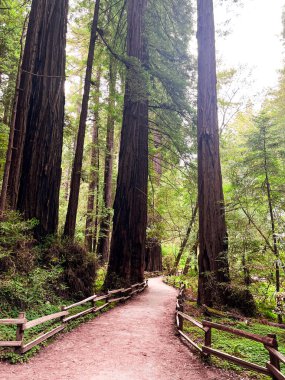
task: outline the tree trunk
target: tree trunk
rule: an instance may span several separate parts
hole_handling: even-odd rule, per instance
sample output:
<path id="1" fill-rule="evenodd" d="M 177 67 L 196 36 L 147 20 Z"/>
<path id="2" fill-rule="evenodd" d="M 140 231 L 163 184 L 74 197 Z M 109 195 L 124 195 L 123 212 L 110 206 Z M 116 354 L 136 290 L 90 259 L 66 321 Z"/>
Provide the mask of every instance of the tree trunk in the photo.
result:
<path id="1" fill-rule="evenodd" d="M 40 33 L 40 27 L 42 22 L 43 2 L 39 1 L 33 1 L 29 19 L 25 45 L 21 70 L 19 91 L 16 112 L 14 116 L 15 120 L 12 155 L 10 169 L 9 173 L 13 174 L 8 176 L 8 187 L 7 192 L 9 205 L 12 209 L 16 209 L 17 205 L 20 184 L 23 153 L 27 124 L 27 120 L 30 106 L 32 89 L 33 85 L 37 79 L 37 76 L 33 76 L 32 73 L 36 73 L 35 62 L 39 46 L 41 36 Z"/>
<path id="2" fill-rule="evenodd" d="M 172 274 L 175 274 L 176 271 L 187 244 L 196 219 L 198 208 L 198 203 L 196 202 L 189 225 L 187 229 L 186 234 L 181 244 L 178 254 L 176 258 L 172 272 Z"/>
<path id="3" fill-rule="evenodd" d="M 59 195 L 61 175 L 61 163 L 64 117 L 65 52 L 68 0 L 59 2 L 54 0 L 38 1 L 33 0 L 32 5 L 21 73 L 20 90 L 18 100 L 15 127 L 15 155 L 11 165 L 9 178 L 11 186 L 12 205 L 17 204 L 17 208 L 27 219 L 36 218 L 39 222 L 35 231 L 37 239 L 56 232 L 58 223 Z"/>
<path id="4" fill-rule="evenodd" d="M 75 133 L 73 137 L 72 135 L 72 144 L 69 148 L 71 157 L 68 160 L 68 164 L 66 176 L 65 189 L 65 198 L 67 202 L 69 200 L 70 188 L 71 177 L 73 165 L 73 158 L 75 155 L 76 150 L 77 138 L 76 134 Z M 83 79 L 84 81 L 83 73 L 81 73 L 79 77 L 79 83 L 78 88 L 79 96 L 76 102 L 77 113 L 76 122 L 80 123 L 79 122 L 81 111 L 82 106 L 83 86 Z"/>
<path id="5" fill-rule="evenodd" d="M 219 139 L 217 109 L 216 72 L 215 43 L 215 33 L 213 9 L 213 4 L 212 0 L 198 0 L 198 31 L 197 35 L 198 41 L 198 190 L 199 198 L 198 202 L 199 206 L 199 272 L 198 295 L 198 303 L 203 304 L 211 305 L 215 294 L 217 282 L 230 282 L 228 261 L 227 257 L 228 245 L 227 233 L 225 219 L 224 202 L 219 150 Z"/>
<path id="6" fill-rule="evenodd" d="M 275 219 L 273 209 L 273 203 L 269 176 L 268 169 L 268 165 L 267 150 L 266 146 L 267 142 L 266 135 L 266 130 L 267 129 L 263 128 L 263 141 L 264 159 L 264 163 L 265 181 L 267 193 L 268 206 L 270 215 L 271 229 L 273 244 L 274 253 L 276 257 L 275 270 L 275 281 L 276 293 L 280 292 L 280 277 L 279 260 L 280 258 L 276 233 L 275 226 Z M 282 323 L 282 315 L 278 313 L 278 323 Z"/>
<path id="7" fill-rule="evenodd" d="M 105 161 L 104 179 L 103 202 L 104 215 L 103 216 L 100 225 L 100 235 L 98 243 L 98 247 L 97 252 L 99 257 L 101 257 L 103 262 L 107 262 L 109 255 L 110 226 L 111 222 L 111 215 L 110 210 L 112 206 L 112 186 L 113 164 L 114 136 L 114 127 L 115 123 L 114 114 L 115 101 L 116 89 L 116 70 L 113 58 L 110 58 L 109 73 L 109 93 L 107 125 L 106 150 Z"/>
<path id="8" fill-rule="evenodd" d="M 20 41 L 21 48 L 20 53 L 17 76 L 16 81 L 16 85 L 13 102 L 13 106 L 10 125 L 9 139 L 7 148 L 5 165 L 1 192 L 0 203 L 0 217 L 1 219 L 6 208 L 7 194 L 10 172 L 14 140 L 15 128 L 16 114 L 18 102 L 19 94 L 19 90 L 21 75 L 21 68 L 23 56 L 24 40 L 24 36 L 26 31 L 28 16 L 27 16 L 24 23 Z"/>
<path id="9" fill-rule="evenodd" d="M 160 183 L 161 178 L 162 174 L 162 156 L 161 151 L 157 151 L 154 156 L 153 160 L 154 170 L 156 174 L 156 182 L 158 186 Z M 161 144 L 161 135 L 159 132 L 155 131 L 153 135 L 154 139 L 154 145 L 156 149 L 160 149 L 159 148 Z"/>
<path id="10" fill-rule="evenodd" d="M 147 238 L 146 246 L 145 265 L 145 271 L 151 272 L 162 271 L 162 251 L 161 242 L 156 238 Z M 152 160 L 154 172 L 156 173 L 155 181 L 157 186 L 159 186 L 162 174 L 162 165 L 161 167 L 162 156 L 160 151 L 157 151 L 154 156 Z M 150 226 L 161 221 L 161 216 L 157 212 L 155 208 L 155 198 L 154 187 L 153 189 L 152 212 L 152 216 L 149 212 L 148 217 L 149 215 L 148 225 Z M 153 133 L 154 145 L 157 150 L 161 144 L 161 134 L 156 131 Z"/>
<path id="11" fill-rule="evenodd" d="M 246 257 L 246 245 L 244 240 L 243 242 L 242 259 L 242 264 L 244 279 L 244 285 L 248 287 L 251 283 L 249 268 L 248 267 Z"/>
<path id="12" fill-rule="evenodd" d="M 194 245 L 190 251 L 185 263 L 185 265 L 183 271 L 183 275 L 187 275 L 189 271 L 190 267 L 191 258 L 193 254 L 197 259 L 198 253 L 198 239 L 197 239 Z M 197 268 L 195 265 L 195 270 L 197 273 Z"/>
<path id="13" fill-rule="evenodd" d="M 9 119 L 11 108 L 11 97 L 8 95 L 6 95 L 6 98 L 3 103 L 4 109 L 3 118 L 2 120 L 3 124 L 8 125 L 9 125 Z M 10 79 L 9 80 L 10 82 Z"/>
<path id="14" fill-rule="evenodd" d="M 158 272 L 162 271 L 162 249 L 161 244 L 158 240 L 154 238 L 155 239 L 148 239 L 146 248 L 146 252 L 145 261 L 146 265 L 145 270 L 149 272 Z"/>
<path id="15" fill-rule="evenodd" d="M 127 72 L 124 104 L 123 123 L 122 127 L 117 188 L 114 205 L 113 230 L 111 244 L 109 265 L 105 283 L 105 287 L 120 286 L 142 281 L 144 277 L 144 269 L 147 216 L 147 193 L 148 171 L 148 95 L 142 65 L 146 58 L 145 29 L 144 19 L 148 0 L 128 0 L 128 23 L 127 50 L 128 56 L 132 57 Z"/>
<path id="16" fill-rule="evenodd" d="M 92 24 L 90 41 L 89 46 L 87 63 L 83 96 L 77 140 L 76 151 L 73 166 L 69 200 L 68 207 L 64 229 L 64 236 L 74 239 L 76 220 L 78 205 L 81 177 L 82 163 L 83 157 L 84 145 L 86 126 L 86 122 L 88 114 L 88 109 L 92 72 L 97 32 L 100 0 L 96 0 L 94 11 L 94 15 Z"/>
<path id="17" fill-rule="evenodd" d="M 95 208 L 96 212 L 94 220 L 94 226 L 92 240 L 92 252 L 96 253 L 97 251 L 97 246 L 99 230 L 99 217 L 98 212 L 99 214 L 100 195 L 100 182 L 98 178 L 97 184 L 96 199 L 95 204 Z M 98 149 L 97 156 L 97 173 L 100 173 L 100 158 L 99 151 Z"/>
<path id="18" fill-rule="evenodd" d="M 95 196 L 95 192 L 98 191 L 98 182 L 99 178 L 98 167 L 99 152 L 98 147 L 98 137 L 99 115 L 100 86 L 101 76 L 101 69 L 98 67 L 97 76 L 94 101 L 96 106 L 96 109 L 94 113 L 94 117 L 92 135 L 91 159 L 90 168 L 90 173 L 88 193 L 87 208 L 86 224 L 85 235 L 85 245 L 89 252 L 92 252 L 93 248 L 93 241 L 94 237 L 93 233 L 94 227 L 94 212 Z"/>

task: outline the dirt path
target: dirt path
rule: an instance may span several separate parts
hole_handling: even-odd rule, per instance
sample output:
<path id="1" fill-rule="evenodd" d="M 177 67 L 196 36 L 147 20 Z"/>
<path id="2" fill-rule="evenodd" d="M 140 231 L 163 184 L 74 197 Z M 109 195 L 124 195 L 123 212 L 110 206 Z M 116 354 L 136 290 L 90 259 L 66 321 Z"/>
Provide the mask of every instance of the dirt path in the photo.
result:
<path id="1" fill-rule="evenodd" d="M 200 360 L 187 349 L 175 335 L 174 324 L 174 313 L 176 290 L 162 283 L 161 278 L 157 278 L 149 280 L 149 288 L 133 300 L 112 310 L 66 334 L 59 336 L 51 345 L 42 349 L 38 355 L 27 364 L 15 365 L 0 364 L 0 380 L 89 380 L 93 379 L 108 380 L 205 380 L 232 379 L 231 374 L 221 373 L 204 367 Z"/>

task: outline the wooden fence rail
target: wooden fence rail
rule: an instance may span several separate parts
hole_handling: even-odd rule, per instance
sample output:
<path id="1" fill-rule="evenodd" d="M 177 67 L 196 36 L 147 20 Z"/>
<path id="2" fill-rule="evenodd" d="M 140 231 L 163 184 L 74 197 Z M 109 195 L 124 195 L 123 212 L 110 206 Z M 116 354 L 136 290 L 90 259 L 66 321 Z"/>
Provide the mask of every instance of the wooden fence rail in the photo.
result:
<path id="1" fill-rule="evenodd" d="M 15 351 L 22 354 L 28 351 L 32 348 L 65 329 L 67 323 L 73 320 L 91 313 L 96 313 L 102 310 L 112 303 L 116 302 L 125 301 L 134 295 L 144 290 L 148 285 L 148 280 L 144 281 L 144 282 L 135 284 L 128 288 L 123 288 L 110 291 L 105 295 L 99 295 L 101 296 L 94 295 L 68 306 L 62 306 L 61 311 L 50 315 L 45 316 L 29 321 L 27 320 L 24 312 L 21 312 L 17 318 L 13 319 L 0 319 L 0 325 L 17 325 L 16 336 L 16 341 L 0 341 L 0 347 L 9 348 L 14 347 Z M 49 331 L 44 333 L 32 341 L 27 343 L 25 343 L 24 335 L 26 330 L 51 321 L 56 322 L 58 325 Z M 78 313 L 70 315 L 70 311 L 75 307 L 88 304 L 91 303 L 91 307 Z M 95 303 L 105 300 L 104 304 L 99 306 Z"/>
<path id="2" fill-rule="evenodd" d="M 176 321 L 178 332 L 187 342 L 204 356 L 209 357 L 213 355 L 227 361 L 233 362 L 235 364 L 250 370 L 270 376 L 273 380 L 285 380 L 285 376 L 280 372 L 280 362 L 285 363 L 285 356 L 278 351 L 278 344 L 275 334 L 269 334 L 266 336 L 259 335 L 234 328 L 210 321 L 204 320 L 201 322 L 190 316 L 184 313 L 185 289 L 185 285 L 182 284 L 177 298 L 176 307 Z M 265 367 L 258 365 L 216 349 L 212 348 L 212 334 L 211 336 L 212 329 L 222 331 L 254 341 L 263 344 L 269 355 L 269 361 Z M 204 343 L 201 347 L 188 336 L 183 330 L 183 324 L 184 320 L 188 321 L 198 328 L 204 331 Z"/>

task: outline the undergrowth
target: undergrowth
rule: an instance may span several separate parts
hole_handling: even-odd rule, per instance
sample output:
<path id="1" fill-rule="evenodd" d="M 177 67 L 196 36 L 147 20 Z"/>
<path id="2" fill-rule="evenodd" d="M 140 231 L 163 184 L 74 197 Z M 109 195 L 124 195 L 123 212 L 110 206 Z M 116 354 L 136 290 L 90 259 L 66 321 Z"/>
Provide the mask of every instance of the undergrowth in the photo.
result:
<path id="1" fill-rule="evenodd" d="M 0 349 L 0 360 L 4 360 L 10 362 L 11 364 L 22 363 L 26 362 L 37 353 L 38 353 L 41 348 L 47 346 L 55 340 L 57 336 L 55 336 L 34 347 L 29 351 L 24 354 L 18 354 L 12 349 Z M 60 320 L 50 321 L 34 327 L 25 331 L 25 344 L 35 339 L 42 334 L 51 330 L 60 325 Z M 83 323 L 87 322 L 97 317 L 100 313 L 105 312 L 113 308 L 114 304 L 109 304 L 106 308 L 99 312 L 95 313 L 91 313 L 69 322 L 61 333 L 67 333 Z M 55 313 L 60 311 L 60 307 L 53 305 L 48 305 L 45 310 L 33 310 L 27 311 L 26 316 L 29 321 L 43 316 Z M 6 325 L 0 325 L 0 340 L 15 340 L 16 332 L 16 326 Z M 84 306 L 81 305 L 70 309 L 70 315 L 74 315 L 87 309 L 89 307 L 85 305 Z M 104 304 L 104 301 L 98 301 L 97 304 L 98 307 Z M 72 302 L 70 301 L 65 301 L 66 306 Z"/>
<path id="2" fill-rule="evenodd" d="M 214 329 L 212 329 L 212 347 L 229 354 L 264 367 L 269 360 L 269 356 L 268 352 L 263 345 L 257 342 L 228 333 Z M 225 316 L 226 313 L 213 309 L 215 317 L 211 317 L 212 321 L 242 330 L 264 336 L 268 334 L 276 334 L 277 338 L 279 351 L 285 355 L 285 330 L 261 323 L 257 319 L 252 320 L 248 319 L 243 321 L 236 320 Z M 273 289 L 265 285 L 258 288 L 256 284 L 253 284 L 251 289 L 255 295 L 255 300 L 257 307 L 259 318 L 276 321 L 276 315 L 273 311 L 274 307 Z M 197 293 L 197 277 L 179 275 L 181 276 L 166 276 L 165 282 L 177 288 L 180 288 L 182 282 L 186 285 L 188 298 L 195 298 Z M 189 322 L 184 321 L 184 331 L 188 333 L 191 339 L 197 343 L 200 347 L 204 344 L 204 332 Z M 206 318 L 202 310 L 196 303 L 189 300 L 185 302 L 184 312 L 189 315 L 193 316 L 196 320 L 201 321 Z M 233 370 L 239 373 L 244 373 L 245 369 L 234 364 L 217 358 L 211 355 L 211 363 L 219 368 Z M 268 379 L 268 376 L 247 371 L 248 375 L 254 379 Z M 285 374 L 285 365 L 280 367 Z M 233 314 L 237 314 L 236 309 Z"/>
<path id="3" fill-rule="evenodd" d="M 95 284 L 96 262 L 94 255 L 88 254 L 84 248 L 76 243 L 54 237 L 49 237 L 41 243 L 36 242 L 33 236 L 33 229 L 38 224 L 36 220 L 24 221 L 19 213 L 10 210 L 0 222 L 0 318 L 17 318 L 20 312 L 26 312 L 26 319 L 31 320 L 60 311 L 61 305 L 68 305 L 94 294 L 94 289 L 98 290 L 104 277 L 104 270 L 99 277 L 99 283 Z M 40 349 L 38 345 L 23 355 L 19 355 L 11 349 L 0 349 L 0 359 L 8 360 L 13 363 L 26 361 Z M 41 334 L 50 330 L 60 324 L 51 321 L 25 331 L 25 343 L 30 342 Z M 15 340 L 16 334 L 16 326 L 6 325 L 0 325 L 0 340 Z M 94 318 L 94 315 L 88 315 L 69 323 L 65 330 L 67 331 L 75 327 L 82 322 Z M 80 306 L 71 310 L 75 313 L 85 310 L 86 306 Z"/>
<path id="4" fill-rule="evenodd" d="M 229 354 L 264 367 L 269 360 L 269 354 L 262 344 L 248 339 L 244 338 L 225 332 L 214 329 L 212 329 L 212 348 L 214 348 Z M 264 336 L 271 333 L 276 334 L 280 352 L 285 354 L 285 332 L 281 329 L 259 323 L 252 323 L 237 321 L 227 318 L 211 318 L 212 321 L 242 330 Z M 185 321 L 184 324 L 184 329 L 195 342 L 199 345 L 204 344 L 204 332 L 190 323 Z M 246 370 L 234 364 L 212 356 L 211 359 L 212 364 L 223 369 L 230 369 L 240 373 Z M 201 314 L 199 314 L 196 304 L 192 302 L 188 304 L 189 309 L 186 308 L 186 313 L 190 315 L 194 313 L 197 320 L 201 321 L 206 318 Z M 268 377 L 261 374 L 257 374 L 249 371 L 249 375 L 253 378 L 258 379 L 268 379 Z M 281 369 L 285 371 L 285 366 Z"/>

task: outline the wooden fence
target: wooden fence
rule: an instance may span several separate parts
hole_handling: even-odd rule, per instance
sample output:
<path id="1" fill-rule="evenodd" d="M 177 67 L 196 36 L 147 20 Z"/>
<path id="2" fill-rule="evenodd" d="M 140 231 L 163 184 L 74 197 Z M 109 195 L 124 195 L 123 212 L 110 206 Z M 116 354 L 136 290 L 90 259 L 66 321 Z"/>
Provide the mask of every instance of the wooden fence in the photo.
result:
<path id="1" fill-rule="evenodd" d="M 56 334 L 65 329 L 67 323 L 75 319 L 91 313 L 96 313 L 102 310 L 111 304 L 116 302 L 125 301 L 134 295 L 144 290 L 148 285 L 148 280 L 144 281 L 144 282 L 135 284 L 128 288 L 124 288 L 110 291 L 105 295 L 98 296 L 96 295 L 91 296 L 83 300 L 68 306 L 63 306 L 61 311 L 50 315 L 45 316 L 29 321 L 27 320 L 24 312 L 21 312 L 17 319 L 0 319 L 0 325 L 17 325 L 16 336 L 16 341 L 0 341 L 0 347 L 14 347 L 15 351 L 22 354 L 28 351 L 33 347 L 41 343 Z M 36 326 L 40 325 L 49 321 L 53 321 L 59 325 L 30 342 L 25 343 L 25 331 Z M 70 314 L 70 310 L 78 306 L 87 304 L 91 302 L 91 307 L 76 314 Z M 96 302 L 103 300 L 106 302 L 102 305 L 97 307 Z"/>
<path id="2" fill-rule="evenodd" d="M 237 365 L 253 371 L 261 373 L 269 376 L 276 380 L 285 380 L 285 376 L 280 372 L 280 363 L 285 363 L 285 356 L 278 351 L 278 344 L 275 334 L 269 334 L 266 336 L 259 335 L 234 328 L 207 320 L 200 322 L 188 315 L 184 313 L 185 289 L 185 285 L 182 285 L 177 298 L 176 309 L 176 320 L 178 332 L 188 343 L 205 357 L 209 357 L 213 355 L 221 359 L 232 362 Z M 264 367 L 247 361 L 211 347 L 212 343 L 212 329 L 222 331 L 254 341 L 263 344 L 269 355 L 269 361 Z M 186 320 L 204 332 L 204 343 L 201 347 L 188 336 L 183 330 L 183 322 Z"/>

